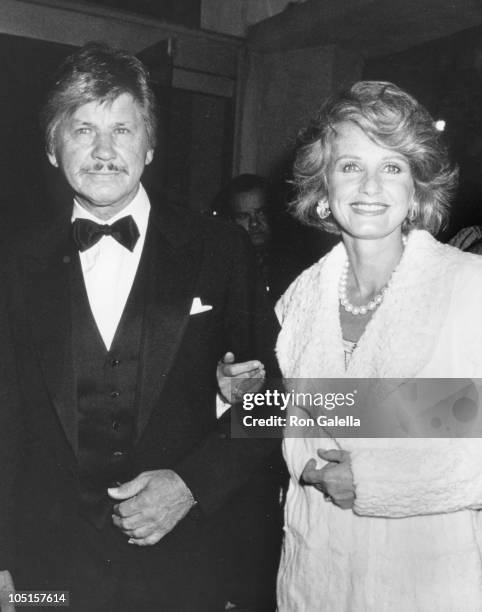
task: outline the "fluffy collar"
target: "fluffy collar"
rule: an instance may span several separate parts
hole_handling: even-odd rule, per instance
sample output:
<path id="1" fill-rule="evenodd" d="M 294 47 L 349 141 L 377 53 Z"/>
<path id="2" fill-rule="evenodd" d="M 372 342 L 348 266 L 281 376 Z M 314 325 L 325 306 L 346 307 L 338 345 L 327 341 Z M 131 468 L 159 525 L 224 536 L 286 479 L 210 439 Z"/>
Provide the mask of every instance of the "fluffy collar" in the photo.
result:
<path id="1" fill-rule="evenodd" d="M 277 311 L 282 327 L 277 344 L 277 353 L 283 376 L 291 378 L 410 378 L 417 375 L 428 361 L 435 347 L 438 333 L 443 323 L 451 298 L 460 251 L 440 243 L 425 231 L 415 230 L 410 233 L 401 261 L 393 274 L 383 302 L 375 312 L 358 344 L 345 371 L 344 356 L 339 315 L 338 285 L 346 255 L 343 243 L 339 243 L 321 260 L 298 277 L 277 304 Z"/>

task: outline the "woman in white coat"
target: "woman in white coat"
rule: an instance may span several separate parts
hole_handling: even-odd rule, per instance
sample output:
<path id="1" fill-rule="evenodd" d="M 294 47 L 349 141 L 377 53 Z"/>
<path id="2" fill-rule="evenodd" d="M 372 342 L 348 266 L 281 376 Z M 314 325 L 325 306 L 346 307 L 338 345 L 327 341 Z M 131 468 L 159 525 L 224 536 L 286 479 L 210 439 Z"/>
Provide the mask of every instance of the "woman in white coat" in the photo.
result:
<path id="1" fill-rule="evenodd" d="M 291 212 L 301 221 L 341 235 L 342 240 L 331 252 L 299 276 L 276 305 L 281 328 L 276 350 L 283 375 L 288 379 L 357 378 L 482 378 L 482 259 L 442 244 L 433 238 L 447 218 L 449 198 L 456 184 L 456 172 L 448 162 L 446 150 L 429 114 L 415 99 L 391 83 L 359 82 L 341 96 L 329 101 L 301 136 L 294 169 L 297 197 Z M 468 411 L 458 404 L 441 415 L 432 415 L 423 434 L 434 438 L 328 438 L 321 429 L 319 437 L 285 437 L 284 454 L 291 476 L 285 511 L 285 538 L 278 580 L 278 607 L 280 612 L 431 612 L 482 611 L 482 441 L 472 438 L 440 438 L 440 427 L 459 432 L 457 419 L 472 431 L 482 431 L 480 409 L 476 401 Z"/>

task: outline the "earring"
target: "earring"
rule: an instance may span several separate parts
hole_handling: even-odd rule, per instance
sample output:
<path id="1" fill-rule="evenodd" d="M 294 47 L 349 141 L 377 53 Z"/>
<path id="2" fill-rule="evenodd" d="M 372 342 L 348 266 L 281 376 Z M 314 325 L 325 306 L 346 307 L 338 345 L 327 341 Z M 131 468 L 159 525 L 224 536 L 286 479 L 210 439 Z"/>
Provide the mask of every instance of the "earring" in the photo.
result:
<path id="1" fill-rule="evenodd" d="M 412 206 L 409 210 L 407 217 L 407 219 L 409 222 L 413 222 L 415 219 L 417 215 L 417 212 L 415 206 Z"/>
<path id="2" fill-rule="evenodd" d="M 330 214 L 331 212 L 327 201 L 323 199 L 318 201 L 316 209 L 318 216 L 323 220 L 327 218 Z"/>

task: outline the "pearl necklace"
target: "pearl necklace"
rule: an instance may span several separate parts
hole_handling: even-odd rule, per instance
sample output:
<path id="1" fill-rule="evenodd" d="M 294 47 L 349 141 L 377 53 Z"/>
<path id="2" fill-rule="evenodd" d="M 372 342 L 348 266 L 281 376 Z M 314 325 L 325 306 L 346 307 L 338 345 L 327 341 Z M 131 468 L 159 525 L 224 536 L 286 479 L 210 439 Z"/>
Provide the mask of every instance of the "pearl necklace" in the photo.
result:
<path id="1" fill-rule="evenodd" d="M 369 312 L 374 311 L 382 302 L 388 289 L 391 279 L 386 284 L 375 297 L 366 304 L 359 306 L 352 305 L 348 298 L 347 291 L 347 283 L 349 267 L 349 261 L 347 257 L 339 282 L 339 299 L 340 303 L 345 310 L 345 311 L 354 315 L 365 315 Z M 403 247 L 405 247 L 407 242 L 407 237 L 403 235 L 402 239 Z"/>

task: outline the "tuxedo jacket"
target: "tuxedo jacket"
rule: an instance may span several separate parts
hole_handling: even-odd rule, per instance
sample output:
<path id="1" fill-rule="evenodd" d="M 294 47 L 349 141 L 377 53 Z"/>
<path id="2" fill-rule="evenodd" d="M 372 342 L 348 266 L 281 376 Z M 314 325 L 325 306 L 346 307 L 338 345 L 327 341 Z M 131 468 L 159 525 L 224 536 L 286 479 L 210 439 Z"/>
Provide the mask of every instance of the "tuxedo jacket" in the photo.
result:
<path id="1" fill-rule="evenodd" d="M 277 442 L 265 440 L 230 439 L 229 419 L 216 419 L 216 362 L 230 349 L 239 361 L 257 357 L 275 374 L 274 341 L 278 328 L 257 278 L 256 263 L 243 231 L 177 208 L 152 206 L 142 262 L 148 273 L 136 403 L 137 419 L 134 459 L 137 471 L 171 468 L 183 479 L 198 503 L 174 530 L 153 547 L 128 546 L 126 537 L 110 524 L 101 531 L 85 521 L 78 509 L 78 450 L 76 393 L 72 352 L 71 277 L 73 266 L 79 265 L 78 254 L 71 240 L 70 218 L 65 215 L 49 225 L 27 231 L 15 240 L 6 257 L 4 287 L 6 317 L 1 317 L 5 332 L 4 352 L 9 352 L 0 372 L 5 382 L 2 441 L 3 460 L 12 467 L 2 486 L 14 494 L 0 507 L 5 528 L 15 515 L 15 527 L 2 529 L 4 544 L 4 564 L 13 563 L 18 588 L 71 589 L 75 594 L 74 609 L 108 609 L 106 602 L 137 572 L 143 589 L 152 592 L 152 601 L 164 603 L 157 610 L 214 610 L 215 590 L 210 539 L 213 518 L 217 521 L 231 498 L 256 473 L 263 469 Z M 213 308 L 194 314 L 189 314 L 195 297 Z"/>

